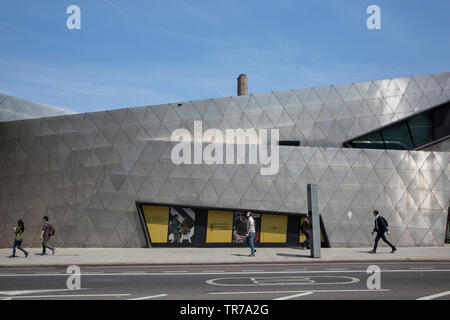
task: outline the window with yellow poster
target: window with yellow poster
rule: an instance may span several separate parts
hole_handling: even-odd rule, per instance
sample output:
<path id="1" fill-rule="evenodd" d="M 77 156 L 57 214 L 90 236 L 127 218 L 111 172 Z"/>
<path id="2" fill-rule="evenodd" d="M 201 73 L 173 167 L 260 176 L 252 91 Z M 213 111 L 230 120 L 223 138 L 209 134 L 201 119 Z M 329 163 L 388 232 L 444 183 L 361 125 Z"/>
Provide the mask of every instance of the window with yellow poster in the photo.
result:
<path id="1" fill-rule="evenodd" d="M 261 238 L 260 243 L 286 243 L 287 237 L 287 227 L 288 217 L 285 215 L 281 215 L 263 214 L 261 224 Z"/>
<path id="2" fill-rule="evenodd" d="M 207 243 L 231 243 L 232 239 L 233 216 L 233 212 L 227 211 L 223 211 L 209 210 L 208 213 L 207 229 L 206 240 Z"/>
<path id="3" fill-rule="evenodd" d="M 168 235 L 169 208 L 170 207 L 143 205 L 142 208 L 148 231 L 149 231 L 150 239 L 152 243 L 167 243 Z"/>

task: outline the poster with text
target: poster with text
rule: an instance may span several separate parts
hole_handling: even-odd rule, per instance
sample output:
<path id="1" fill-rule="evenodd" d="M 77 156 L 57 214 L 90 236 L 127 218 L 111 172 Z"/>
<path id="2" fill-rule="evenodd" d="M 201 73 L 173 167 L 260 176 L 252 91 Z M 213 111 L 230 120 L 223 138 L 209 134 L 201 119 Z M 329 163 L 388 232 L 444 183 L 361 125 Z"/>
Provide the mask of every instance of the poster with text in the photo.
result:
<path id="1" fill-rule="evenodd" d="M 167 243 L 167 236 L 168 228 L 167 228 L 169 216 L 169 207 L 146 205 L 142 206 L 144 216 L 149 234 L 151 242 L 154 243 Z"/>
<path id="2" fill-rule="evenodd" d="M 262 220 L 261 237 L 261 242 L 268 243 L 285 243 L 287 239 L 287 228 L 288 216 L 284 215 L 263 214 Z"/>
<path id="3" fill-rule="evenodd" d="M 207 235 L 207 243 L 231 243 L 232 237 L 233 216 L 233 212 L 227 211 L 208 210 Z"/>

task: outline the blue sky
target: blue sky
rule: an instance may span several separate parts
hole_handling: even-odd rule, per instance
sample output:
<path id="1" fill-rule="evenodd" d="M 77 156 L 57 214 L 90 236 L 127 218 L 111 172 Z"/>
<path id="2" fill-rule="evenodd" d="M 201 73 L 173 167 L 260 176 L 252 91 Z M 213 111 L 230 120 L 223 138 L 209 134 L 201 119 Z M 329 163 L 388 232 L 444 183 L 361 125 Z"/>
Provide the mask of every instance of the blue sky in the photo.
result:
<path id="1" fill-rule="evenodd" d="M 0 92 L 78 112 L 84 112 L 236 95 L 236 77 L 245 72 L 249 80 L 249 93 L 257 93 L 450 71 L 450 1 L 446 0 L 370 0 L 181 0 L 13 0 L 0 3 Z M 71 3 L 81 7 L 81 30 L 68 30 L 66 9 Z M 381 30 L 367 30 L 367 7 L 374 4 L 381 8 Z"/>

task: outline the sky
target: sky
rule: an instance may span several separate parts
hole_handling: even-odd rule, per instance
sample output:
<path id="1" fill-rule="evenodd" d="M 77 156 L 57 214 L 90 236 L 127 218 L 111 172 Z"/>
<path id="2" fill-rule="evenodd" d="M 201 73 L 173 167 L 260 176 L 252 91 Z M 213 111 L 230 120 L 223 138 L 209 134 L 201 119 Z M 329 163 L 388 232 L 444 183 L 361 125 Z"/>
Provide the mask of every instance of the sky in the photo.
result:
<path id="1" fill-rule="evenodd" d="M 450 71 L 450 1 L 446 0 L 327 0 L 69 0 L 16 0 L 0 2 L 0 92 L 41 103 L 78 112 L 88 112 L 127 107 L 151 105 L 232 96 L 236 95 L 236 78 L 243 73 L 247 74 L 249 94 L 400 77 Z M 366 23 L 370 15 L 366 11 L 369 5 L 378 5 L 381 11 L 381 30 L 368 30 Z M 69 30 L 65 22 L 71 16 L 65 12 L 70 5 L 78 5 L 81 11 L 81 29 Z"/>

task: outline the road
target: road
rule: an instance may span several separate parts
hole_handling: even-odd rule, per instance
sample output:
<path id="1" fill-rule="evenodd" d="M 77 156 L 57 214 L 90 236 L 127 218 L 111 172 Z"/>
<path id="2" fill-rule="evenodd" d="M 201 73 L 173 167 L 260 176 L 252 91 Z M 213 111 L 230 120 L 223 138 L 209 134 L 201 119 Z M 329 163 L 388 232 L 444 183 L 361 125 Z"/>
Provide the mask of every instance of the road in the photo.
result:
<path id="1" fill-rule="evenodd" d="M 166 266 L 86 267 L 81 269 L 80 284 L 81 288 L 76 290 L 67 289 L 67 283 L 70 275 L 62 268 L 0 268 L 0 300 L 47 299 L 77 299 L 88 300 L 92 299 L 185 300 L 303 300 L 369 299 L 415 300 L 419 299 L 450 300 L 450 263 L 421 263 L 378 263 L 380 273 L 367 273 L 368 263 L 349 263 L 335 264 L 325 263 L 303 264 L 227 265 Z M 379 288 L 373 276 L 380 275 Z M 72 277 L 68 284 L 76 284 Z"/>

